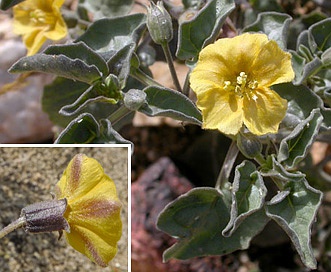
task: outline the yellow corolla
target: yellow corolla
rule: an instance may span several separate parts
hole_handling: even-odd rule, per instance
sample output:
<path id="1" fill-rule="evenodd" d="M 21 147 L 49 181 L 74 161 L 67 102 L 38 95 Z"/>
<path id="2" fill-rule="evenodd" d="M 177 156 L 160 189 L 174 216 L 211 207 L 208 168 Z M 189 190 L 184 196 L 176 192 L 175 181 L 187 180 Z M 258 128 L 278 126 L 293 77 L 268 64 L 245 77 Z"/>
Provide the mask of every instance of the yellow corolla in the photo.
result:
<path id="1" fill-rule="evenodd" d="M 13 24 L 15 33 L 23 36 L 23 40 L 28 50 L 28 55 L 32 55 L 38 52 L 38 51 L 47 39 L 52 40 L 59 40 L 63 38 L 67 35 L 67 27 L 61 14 L 60 9 L 65 0 L 27 0 L 17 5 L 13 8 L 14 18 Z"/>
<path id="2" fill-rule="evenodd" d="M 117 243 L 121 236 L 122 232 L 122 222 L 120 217 L 121 203 L 117 196 L 115 184 L 104 172 L 103 168 L 97 161 L 82 154 L 77 154 L 71 161 L 56 186 L 56 195 L 57 199 L 66 199 L 67 205 L 64 217 L 67 221 L 70 228 L 69 232 L 65 231 L 65 236 L 68 242 L 73 248 L 89 257 L 91 260 L 101 266 L 107 266 L 108 262 L 114 257 L 117 251 Z"/>
<path id="3" fill-rule="evenodd" d="M 235 37 L 220 39 L 213 44 L 207 46 L 200 52 L 199 59 L 196 66 L 193 70 L 190 77 L 191 88 L 197 94 L 197 106 L 202 111 L 203 119 L 203 129 L 217 129 L 223 133 L 230 135 L 236 135 L 244 124 L 254 135 L 263 135 L 269 133 L 276 133 L 280 123 L 285 116 L 288 102 L 268 87 L 293 80 L 294 74 L 291 63 L 291 55 L 281 49 L 275 41 L 269 40 L 265 34 L 252 34 L 246 33 Z"/>

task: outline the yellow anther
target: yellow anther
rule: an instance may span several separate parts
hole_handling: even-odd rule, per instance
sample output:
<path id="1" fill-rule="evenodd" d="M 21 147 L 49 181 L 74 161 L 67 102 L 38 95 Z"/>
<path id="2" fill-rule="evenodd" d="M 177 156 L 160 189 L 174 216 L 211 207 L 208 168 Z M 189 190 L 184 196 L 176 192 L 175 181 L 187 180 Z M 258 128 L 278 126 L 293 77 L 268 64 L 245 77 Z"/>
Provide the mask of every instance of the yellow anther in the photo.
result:
<path id="1" fill-rule="evenodd" d="M 252 80 L 254 81 L 250 81 L 248 84 L 248 87 L 251 89 L 256 89 L 258 86 L 258 82 L 256 80 Z"/>
<path id="2" fill-rule="evenodd" d="M 226 90 L 231 89 L 229 87 L 231 86 L 231 82 L 229 81 L 225 81 L 224 84 L 224 89 Z"/>
<path id="3" fill-rule="evenodd" d="M 258 87 L 258 83 L 256 80 L 248 81 L 247 78 L 248 77 L 245 72 L 240 72 L 236 79 L 236 83 L 232 83 L 231 81 L 224 81 L 224 90 L 230 91 L 234 91 L 238 96 L 243 97 L 244 95 L 253 100 L 256 101 L 258 97 L 254 94 L 253 95 L 252 90 L 256 89 Z"/>

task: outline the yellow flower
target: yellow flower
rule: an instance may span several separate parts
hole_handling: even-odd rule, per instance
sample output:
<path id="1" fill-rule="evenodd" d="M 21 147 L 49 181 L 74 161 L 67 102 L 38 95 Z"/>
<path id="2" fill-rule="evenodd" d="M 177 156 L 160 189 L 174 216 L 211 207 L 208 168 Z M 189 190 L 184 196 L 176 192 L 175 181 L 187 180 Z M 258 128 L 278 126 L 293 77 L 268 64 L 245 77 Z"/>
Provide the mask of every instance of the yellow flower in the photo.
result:
<path id="1" fill-rule="evenodd" d="M 67 27 L 60 12 L 60 9 L 64 2 L 64 0 L 27 0 L 13 7 L 14 19 L 14 31 L 15 33 L 23 36 L 23 40 L 28 50 L 28 55 L 32 55 L 38 52 L 38 51 L 47 39 L 54 40 L 59 40 L 63 38 L 67 35 Z"/>
<path id="2" fill-rule="evenodd" d="M 103 168 L 97 161 L 82 154 L 77 154 L 70 162 L 56 186 L 56 197 L 59 199 L 66 199 L 67 203 L 67 207 L 64 216 L 68 223 L 70 228 L 70 232 L 65 232 L 65 236 L 69 244 L 75 249 L 88 257 L 94 262 L 101 266 L 105 267 L 108 263 L 115 255 L 117 251 L 117 243 L 121 236 L 122 232 L 122 224 L 120 216 L 121 204 L 117 196 L 115 184 L 104 172 Z"/>
<path id="3" fill-rule="evenodd" d="M 261 135 L 277 132 L 280 123 L 285 116 L 287 108 L 287 101 L 283 99 L 275 92 L 268 87 L 272 85 L 291 81 L 295 76 L 291 64 L 291 55 L 281 50 L 275 41 L 269 40 L 265 34 L 252 34 L 246 33 L 236 37 L 221 39 L 203 49 L 200 54 L 198 62 L 190 77 L 191 86 L 197 97 L 197 106 L 202 111 L 203 119 L 203 129 L 216 129 L 228 135 L 236 135 L 244 124 L 254 135 Z"/>

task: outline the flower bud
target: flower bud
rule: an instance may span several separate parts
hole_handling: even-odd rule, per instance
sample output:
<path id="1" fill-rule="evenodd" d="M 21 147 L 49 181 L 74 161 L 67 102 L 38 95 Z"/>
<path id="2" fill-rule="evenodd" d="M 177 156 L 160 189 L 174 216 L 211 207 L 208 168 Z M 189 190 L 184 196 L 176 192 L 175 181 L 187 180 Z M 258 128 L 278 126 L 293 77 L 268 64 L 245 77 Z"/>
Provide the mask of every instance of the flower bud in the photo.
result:
<path id="1" fill-rule="evenodd" d="M 147 96 L 145 92 L 141 90 L 135 89 L 130 89 L 124 96 L 124 104 L 129 110 L 134 111 L 138 110 L 140 107 L 146 103 L 146 96 Z"/>
<path id="2" fill-rule="evenodd" d="M 244 135 L 241 133 L 239 133 L 237 137 L 237 145 L 242 154 L 248 158 L 252 159 L 254 158 L 261 153 L 262 149 L 262 146 L 260 142 L 257 138 L 252 135 L 253 136 Z"/>
<path id="3" fill-rule="evenodd" d="M 124 97 L 122 97 L 122 96 L 120 83 L 117 76 L 110 74 L 105 78 L 104 82 L 100 82 L 98 86 L 97 87 L 98 94 L 104 96 L 108 98 L 113 99 L 113 103 L 115 104 Z"/>
<path id="4" fill-rule="evenodd" d="M 156 5 L 152 2 L 151 1 L 151 6 L 147 7 L 148 11 L 147 16 L 147 26 L 151 37 L 155 43 L 160 44 L 167 43 L 171 41 L 173 37 L 173 30 L 171 17 L 164 7 L 163 2 L 159 1 L 158 1 Z"/>

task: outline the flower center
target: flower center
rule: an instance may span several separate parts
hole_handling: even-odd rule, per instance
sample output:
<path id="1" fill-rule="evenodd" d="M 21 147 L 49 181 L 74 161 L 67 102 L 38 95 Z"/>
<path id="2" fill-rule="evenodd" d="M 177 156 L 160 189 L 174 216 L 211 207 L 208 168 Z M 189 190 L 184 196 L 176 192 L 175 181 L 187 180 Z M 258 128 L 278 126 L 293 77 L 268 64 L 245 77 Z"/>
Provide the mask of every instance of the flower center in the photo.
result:
<path id="1" fill-rule="evenodd" d="M 54 17 L 52 13 L 46 12 L 40 9 L 34 9 L 36 10 L 31 10 L 29 13 L 30 18 L 33 23 L 37 25 L 53 25 L 54 23 Z"/>
<path id="2" fill-rule="evenodd" d="M 248 80 L 247 76 L 245 72 L 240 72 L 239 76 L 237 76 L 236 81 L 237 82 L 225 81 L 224 84 L 224 90 L 233 91 L 234 93 L 242 98 L 245 96 L 249 99 L 252 99 L 256 101 L 258 97 L 257 96 L 254 91 L 258 86 L 258 82 L 255 80 Z"/>

